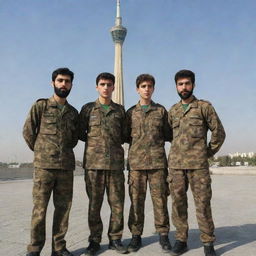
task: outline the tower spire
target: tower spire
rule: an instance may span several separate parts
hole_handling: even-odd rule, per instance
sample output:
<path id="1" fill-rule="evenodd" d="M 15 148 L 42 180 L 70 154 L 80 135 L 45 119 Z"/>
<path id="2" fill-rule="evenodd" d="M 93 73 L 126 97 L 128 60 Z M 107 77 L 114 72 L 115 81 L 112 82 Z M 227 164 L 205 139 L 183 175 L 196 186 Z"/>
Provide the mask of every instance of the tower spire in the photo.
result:
<path id="1" fill-rule="evenodd" d="M 119 17 L 121 17 L 120 12 L 120 0 L 117 0 L 117 17 L 116 15 L 117 19 Z"/>
<path id="2" fill-rule="evenodd" d="M 114 73 L 116 82 L 115 83 L 115 89 L 112 96 L 114 102 L 124 105 L 124 101 L 123 82 L 123 77 L 122 56 L 122 46 L 125 39 L 127 33 L 127 29 L 126 28 L 122 26 L 122 20 L 120 12 L 120 0 L 117 0 L 117 6 L 116 13 L 115 26 L 111 28 L 110 33 L 111 31 L 112 38 L 114 42 L 115 46 L 115 54 Z"/>
<path id="3" fill-rule="evenodd" d="M 120 0 L 117 0 L 117 8 L 116 13 L 117 11 L 116 16 L 115 25 L 117 26 L 121 26 L 122 25 L 122 21 L 120 9 Z"/>

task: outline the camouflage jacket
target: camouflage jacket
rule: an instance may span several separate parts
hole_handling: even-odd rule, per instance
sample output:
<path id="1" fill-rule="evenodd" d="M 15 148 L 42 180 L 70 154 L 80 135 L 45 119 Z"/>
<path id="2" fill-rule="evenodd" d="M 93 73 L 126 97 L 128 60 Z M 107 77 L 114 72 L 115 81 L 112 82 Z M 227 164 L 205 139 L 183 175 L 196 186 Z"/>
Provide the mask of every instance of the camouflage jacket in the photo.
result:
<path id="1" fill-rule="evenodd" d="M 124 170 L 124 151 L 122 145 L 124 142 L 124 134 L 125 110 L 122 106 L 111 101 L 111 103 L 108 110 L 103 109 L 98 99 L 96 102 L 91 102 L 83 106 L 79 115 L 79 139 L 85 142 L 84 158 L 83 165 L 85 169 L 121 170 Z"/>
<path id="2" fill-rule="evenodd" d="M 181 101 L 170 108 L 168 115 L 168 120 L 173 132 L 173 140 L 172 142 L 168 160 L 169 168 L 178 169 L 196 169 L 207 168 L 209 167 L 208 158 L 214 155 L 219 150 L 225 139 L 225 132 L 221 122 L 218 116 L 210 102 L 202 100 L 199 100 L 194 97 L 193 101 L 189 105 L 186 111 L 184 112 Z M 207 131 L 211 130 L 211 138 L 209 143 L 207 146 Z"/>
<path id="3" fill-rule="evenodd" d="M 52 169 L 75 170 L 75 160 L 73 150 L 78 141 L 78 111 L 72 106 L 66 102 L 63 111 L 59 110 L 56 102 L 53 97 L 46 99 L 39 99 L 32 107 L 25 122 L 23 130 L 23 135 L 26 142 L 31 150 L 34 151 L 34 166 L 38 168 L 47 169 Z"/>
<path id="4" fill-rule="evenodd" d="M 168 115 L 166 110 L 161 104 L 157 104 L 152 101 L 148 109 L 144 111 L 141 107 L 140 103 L 130 108 L 127 112 L 126 141 L 130 144 L 128 158 L 128 169 L 133 170 L 140 170 L 161 169 L 167 167 L 167 161 L 165 151 L 165 141 L 171 141 L 171 131 L 170 127 L 168 123 Z"/>

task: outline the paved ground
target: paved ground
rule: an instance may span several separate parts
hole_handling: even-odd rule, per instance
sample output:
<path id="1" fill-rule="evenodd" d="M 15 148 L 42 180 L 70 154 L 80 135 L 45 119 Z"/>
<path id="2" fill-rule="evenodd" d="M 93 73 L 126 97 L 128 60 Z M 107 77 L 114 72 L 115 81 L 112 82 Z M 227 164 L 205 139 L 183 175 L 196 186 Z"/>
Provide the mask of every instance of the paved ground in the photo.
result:
<path id="1" fill-rule="evenodd" d="M 217 236 L 216 247 L 218 255 L 243 256 L 256 256 L 256 250 L 256 176 L 218 175 L 213 175 L 213 197 L 212 204 Z M 32 182 L 31 178 L 26 180 L 0 181 L 0 206 L 1 204 L 0 219 L 1 230 L 0 233 L 0 256 L 21 256 L 26 254 L 26 246 L 29 240 L 30 226 L 30 219 L 32 207 L 32 200 L 31 196 Z M 77 256 L 83 253 L 87 244 L 88 231 L 87 218 L 87 212 L 88 200 L 85 194 L 83 176 L 75 176 L 74 197 L 70 220 L 70 225 L 67 237 L 68 248 Z M 146 205 L 146 211 L 145 228 L 143 236 L 143 248 L 138 252 L 131 255 L 145 255 L 149 256 L 162 255 L 158 243 L 158 237 L 154 232 L 152 207 L 150 198 L 148 194 Z M 195 212 L 190 192 L 189 195 L 189 217 L 190 229 L 188 242 L 190 250 L 184 255 L 189 256 L 199 256 L 203 255 L 201 244 L 199 240 L 199 233 L 195 217 Z M 107 249 L 108 240 L 106 235 L 109 216 L 109 207 L 105 201 L 102 211 L 102 216 L 104 224 L 104 232 L 102 245 L 102 249 L 100 254 L 105 256 L 118 254 Z M 51 249 L 51 223 L 53 212 L 52 202 L 50 202 L 48 210 L 47 221 L 47 239 L 46 244 L 42 252 L 41 256 L 49 256 Z M 128 244 L 130 238 L 130 234 L 125 224 L 124 237 L 124 243 Z M 129 200 L 127 196 L 125 207 L 125 223 L 127 223 L 127 219 L 129 207 Z M 170 237 L 173 242 L 174 236 L 173 227 L 171 227 Z"/>

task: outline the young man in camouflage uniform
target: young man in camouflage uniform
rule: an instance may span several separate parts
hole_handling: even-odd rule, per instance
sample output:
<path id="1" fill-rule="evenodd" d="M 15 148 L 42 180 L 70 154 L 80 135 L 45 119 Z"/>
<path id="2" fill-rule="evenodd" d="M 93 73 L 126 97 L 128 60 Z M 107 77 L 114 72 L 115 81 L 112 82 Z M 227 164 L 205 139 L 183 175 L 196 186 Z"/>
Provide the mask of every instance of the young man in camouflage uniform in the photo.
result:
<path id="1" fill-rule="evenodd" d="M 143 232 L 144 222 L 144 207 L 148 182 L 149 184 L 153 205 L 156 231 L 159 233 L 159 242 L 164 252 L 169 252 L 171 248 L 168 236 L 169 230 L 169 219 L 167 206 L 168 186 L 166 182 L 168 172 L 167 169 L 167 162 L 164 145 L 166 141 L 171 141 L 171 132 L 168 123 L 168 117 L 166 109 L 159 104 L 153 102 L 151 98 L 154 91 L 155 81 L 154 77 L 148 74 L 142 74 L 136 78 L 137 91 L 140 95 L 140 99 L 138 103 L 127 111 L 127 141 L 130 145 L 128 158 L 129 166 L 129 192 L 131 203 L 128 225 L 133 237 L 128 247 L 129 252 L 137 251 L 141 246 L 141 236 Z"/>
<path id="2" fill-rule="evenodd" d="M 202 100 L 198 100 L 193 94 L 193 90 L 195 86 L 195 76 L 193 72 L 189 70 L 181 70 L 175 74 L 176 89 L 181 98 L 180 102 L 172 106 L 168 114 L 169 123 L 173 132 L 173 139 L 168 159 L 170 188 L 172 199 L 172 219 L 173 223 L 176 228 L 176 241 L 172 251 L 172 255 L 180 255 L 187 251 L 188 225 L 187 218 L 187 194 L 188 186 L 190 185 L 193 195 L 196 208 L 196 214 L 199 227 L 201 234 L 200 238 L 204 246 L 204 251 L 206 256 L 216 256 L 213 244 L 215 240 L 214 231 L 214 225 L 212 217 L 210 202 L 212 194 L 211 187 L 211 179 L 209 169 L 208 158 L 213 156 L 219 150 L 225 139 L 225 131 L 218 116 L 210 102 Z M 207 146 L 207 131 L 211 130 L 211 140 Z"/>
<path id="3" fill-rule="evenodd" d="M 23 128 L 23 135 L 27 144 L 34 153 L 34 175 L 33 198 L 34 206 L 32 214 L 31 231 L 31 242 L 28 248 L 27 256 L 38 256 L 45 243 L 45 228 L 46 212 L 51 193 L 53 192 L 54 213 L 52 235 L 52 256 L 73 256 L 66 248 L 66 242 L 64 238 L 68 228 L 68 222 L 69 214 L 72 202 L 73 186 L 73 171 L 75 168 L 75 160 L 73 150 L 77 143 L 78 139 L 78 113 L 76 109 L 69 104 L 66 99 L 72 87 L 72 83 L 74 75 L 73 72 L 66 68 L 59 68 L 52 73 L 52 85 L 54 88 L 54 95 L 48 99 L 39 99 L 32 107 Z"/>
<path id="4" fill-rule="evenodd" d="M 109 204 L 111 209 L 111 213 L 108 233 L 109 241 L 109 248 L 115 250 L 120 253 L 126 253 L 126 250 L 122 244 L 121 239 L 123 231 L 123 219 L 124 197 L 125 193 L 124 186 L 124 151 L 122 145 L 124 142 L 124 137 L 123 133 L 125 118 L 125 112 L 123 106 L 115 103 L 111 100 L 112 93 L 114 89 L 115 77 L 109 73 L 100 73 L 96 79 L 96 89 L 99 94 L 99 98 L 94 102 L 89 103 L 83 106 L 80 113 L 80 121 L 79 138 L 85 142 L 84 162 L 86 190 L 89 199 L 88 220 L 90 230 L 89 245 L 86 251 L 85 255 L 94 255 L 100 249 L 100 245 L 103 229 L 103 225 L 100 214 L 102 204 L 105 190 L 106 190 Z"/>

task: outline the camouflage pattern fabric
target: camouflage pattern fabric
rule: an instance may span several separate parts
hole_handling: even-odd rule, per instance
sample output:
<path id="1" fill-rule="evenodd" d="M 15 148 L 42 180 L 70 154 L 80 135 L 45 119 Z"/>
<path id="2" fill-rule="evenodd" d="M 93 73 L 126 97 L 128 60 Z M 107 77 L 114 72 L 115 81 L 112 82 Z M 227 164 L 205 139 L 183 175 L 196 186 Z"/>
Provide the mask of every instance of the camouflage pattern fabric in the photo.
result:
<path id="1" fill-rule="evenodd" d="M 168 234 L 169 230 L 169 218 L 167 206 L 167 201 L 168 187 L 166 183 L 167 175 L 167 169 L 160 169 L 158 170 L 139 170 L 129 171 L 129 193 L 131 201 L 131 205 L 130 210 L 128 224 L 130 230 L 133 235 L 140 235 L 143 233 L 144 221 L 144 210 L 145 202 L 147 187 L 147 182 L 149 183 L 150 191 L 153 204 L 154 214 L 154 219 L 156 231 L 160 234 Z"/>
<path id="2" fill-rule="evenodd" d="M 34 167 L 44 169 L 50 169 L 75 170 L 75 159 L 73 149 L 76 145 L 78 141 L 78 113 L 76 109 L 66 102 L 63 112 L 57 107 L 57 103 L 52 96 L 51 98 L 38 100 L 32 107 L 25 122 L 23 130 L 23 135 L 26 142 L 31 150 L 34 151 Z"/>
<path id="3" fill-rule="evenodd" d="M 169 168 L 178 169 L 200 169 L 209 167 L 208 158 L 211 157 L 219 150 L 225 139 L 225 132 L 221 122 L 211 103 L 203 100 L 199 100 L 194 97 L 193 101 L 189 105 L 188 109 L 184 112 L 181 101 L 174 105 L 170 110 L 168 114 L 168 120 L 173 132 L 173 139 L 168 161 Z M 209 143 L 207 146 L 207 131 L 211 130 L 211 138 Z"/>
<path id="4" fill-rule="evenodd" d="M 187 222 L 188 215 L 187 210 L 188 206 L 187 199 L 187 191 L 190 184 L 191 190 L 193 195 L 196 208 L 196 214 L 199 227 L 201 234 L 200 238 L 203 243 L 215 242 L 214 229 L 214 225 L 212 217 L 210 201 L 212 196 L 211 184 L 211 180 L 210 175 L 208 169 L 188 170 L 183 170 L 171 169 L 168 178 L 172 199 L 172 221 L 176 229 L 176 239 L 181 241 L 186 242 L 188 237 L 188 220 Z"/>
<path id="5" fill-rule="evenodd" d="M 123 171 L 111 170 L 85 170 L 85 174 L 86 190 L 89 200 L 88 218 L 88 222 L 90 230 L 89 242 L 94 241 L 100 244 L 103 230 L 103 225 L 100 214 L 101 209 L 105 191 L 106 190 L 108 201 L 111 211 L 110 221 L 109 223 L 108 236 L 110 240 L 121 239 L 123 231 L 123 213 L 125 192 L 124 185 L 124 175 Z"/>
<path id="6" fill-rule="evenodd" d="M 166 141 L 171 141 L 171 132 L 170 127 L 168 123 L 168 117 L 167 112 L 164 107 L 151 101 L 151 103 L 149 107 L 146 111 L 142 110 L 140 103 L 130 108 L 127 112 L 126 141 L 130 144 L 128 159 L 129 164 L 128 167 L 131 170 L 141 170 L 162 169 L 167 168 L 167 161 L 164 146 Z"/>
<path id="7" fill-rule="evenodd" d="M 80 121 L 79 134 L 79 139 L 85 142 L 84 158 L 83 165 L 85 169 L 112 170 L 124 170 L 124 151 L 122 145 L 124 142 L 124 134 L 123 134 L 125 123 L 125 112 L 123 106 L 112 102 L 111 103 L 108 110 L 103 109 L 100 104 L 99 100 L 87 104 L 82 107 L 79 117 Z"/>
<path id="8" fill-rule="evenodd" d="M 53 202 L 55 207 L 53 220 L 52 239 L 52 246 L 54 251 L 58 251 L 66 248 L 66 242 L 64 238 L 68 228 L 68 224 L 69 214 L 71 207 L 72 203 L 73 187 L 73 171 L 67 170 L 56 170 L 52 169 L 50 170 L 35 168 L 34 173 L 33 199 L 34 207 L 32 212 L 31 231 L 31 242 L 28 246 L 28 251 L 31 252 L 41 251 L 44 245 L 45 241 L 45 231 L 46 213 L 49 200 L 52 192 L 53 192 Z"/>

